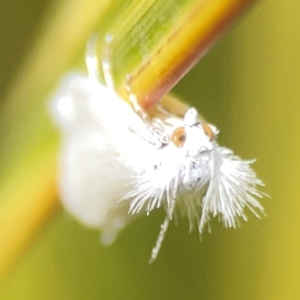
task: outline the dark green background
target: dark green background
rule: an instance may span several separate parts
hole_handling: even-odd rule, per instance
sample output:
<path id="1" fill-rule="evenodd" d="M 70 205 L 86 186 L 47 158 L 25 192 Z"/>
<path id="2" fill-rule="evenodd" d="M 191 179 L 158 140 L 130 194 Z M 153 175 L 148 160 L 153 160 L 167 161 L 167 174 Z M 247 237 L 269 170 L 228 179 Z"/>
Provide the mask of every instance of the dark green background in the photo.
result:
<path id="1" fill-rule="evenodd" d="M 187 299 L 247 300 L 300 299 L 300 203 L 299 198 L 300 180 L 300 83 L 300 47 L 299 38 L 300 20 L 299 16 L 300 2 L 295 1 L 265 0 L 258 4 L 239 21 L 213 49 L 175 88 L 175 92 L 184 99 L 197 107 L 208 120 L 220 129 L 220 144 L 230 147 L 240 156 L 246 159 L 257 158 L 254 168 L 267 185 L 265 191 L 273 197 L 262 201 L 268 216 L 261 221 L 252 217 L 237 230 L 226 230 L 215 220 L 212 225 L 213 234 L 204 234 L 201 244 L 196 231 L 189 236 L 187 220 L 180 219 L 179 226 L 172 224 L 158 259 L 153 265 L 148 265 L 149 255 L 164 216 L 162 211 L 138 220 L 123 231 L 115 244 L 108 248 L 103 248 L 98 242 L 98 233 L 84 228 L 71 219 L 65 212 L 61 212 L 50 222 L 1 288 L 0 299 L 60 300 L 95 299 Z M 1 101 L 10 82 L 16 73 L 23 59 L 30 50 L 50 1 L 16 1 L 2 0 L 0 4 L 0 97 Z"/>

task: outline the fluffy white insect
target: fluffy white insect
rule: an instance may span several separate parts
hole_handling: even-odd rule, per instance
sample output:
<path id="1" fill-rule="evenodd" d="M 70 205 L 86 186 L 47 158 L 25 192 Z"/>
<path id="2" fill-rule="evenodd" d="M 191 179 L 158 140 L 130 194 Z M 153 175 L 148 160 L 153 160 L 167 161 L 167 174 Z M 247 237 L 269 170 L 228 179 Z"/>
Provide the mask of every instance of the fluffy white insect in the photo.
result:
<path id="1" fill-rule="evenodd" d="M 199 120 L 197 112 L 194 108 L 190 108 L 183 118 L 163 111 L 152 118 L 139 108 L 133 95 L 130 96 L 131 103 L 126 102 L 114 93 L 108 61 L 102 63 L 107 86 L 99 82 L 97 72 L 97 58 L 90 49 L 86 57 L 89 76 L 76 74 L 68 76 L 62 83 L 51 103 L 52 116 L 63 132 L 63 143 L 60 161 L 60 189 L 62 201 L 67 210 L 84 224 L 101 230 L 103 243 L 111 243 L 118 233 L 134 216 L 145 212 L 149 214 L 152 210 L 162 207 L 166 209 L 166 217 L 161 229 L 156 245 L 153 249 L 150 261 L 154 260 L 157 256 L 167 229 L 177 207 L 181 213 L 189 218 L 191 226 L 196 220 L 201 234 L 210 216 L 219 216 L 226 227 L 237 227 L 239 217 L 246 219 L 244 210 L 247 206 L 257 217 L 264 210 L 257 199 L 263 196 L 256 188 L 262 184 L 250 166 L 253 161 L 243 161 L 228 149 L 219 146 L 216 141 L 217 129 L 211 125 Z"/>

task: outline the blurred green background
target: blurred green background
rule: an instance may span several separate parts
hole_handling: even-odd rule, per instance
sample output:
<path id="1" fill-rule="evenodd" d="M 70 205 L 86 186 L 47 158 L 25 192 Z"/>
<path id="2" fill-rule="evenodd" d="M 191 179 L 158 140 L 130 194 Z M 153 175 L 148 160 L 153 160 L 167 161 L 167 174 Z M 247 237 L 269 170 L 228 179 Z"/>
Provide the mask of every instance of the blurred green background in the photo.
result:
<path id="1" fill-rule="evenodd" d="M 63 211 L 58 213 L 25 254 L 12 273 L 0 286 L 0 299 L 37 299 L 41 300 L 90 299 L 249 299 L 300 299 L 300 149 L 300 83 L 300 40 L 299 36 L 300 22 L 300 2 L 294 1 L 265 0 L 257 4 L 238 21 L 235 25 L 176 87 L 173 91 L 194 106 L 212 123 L 221 130 L 219 143 L 232 149 L 236 154 L 245 159 L 257 158 L 254 168 L 266 185 L 265 191 L 271 195 L 271 199 L 264 199 L 263 203 L 268 216 L 262 220 L 255 219 L 249 212 L 250 222 L 241 224 L 240 230 L 225 229 L 216 221 L 212 222 L 213 234 L 204 234 L 201 244 L 196 231 L 189 235 L 187 221 L 181 218 L 178 226 L 172 224 L 159 257 L 153 265 L 148 265 L 149 255 L 164 216 L 162 211 L 154 213 L 149 217 L 141 218 L 123 231 L 115 244 L 106 249 L 98 243 L 98 233 L 84 228 Z M 38 0 L 18 1 L 2 0 L 0 4 L 0 104 L 4 105 L 3 98 L 23 60 L 30 51 L 51 2 Z"/>

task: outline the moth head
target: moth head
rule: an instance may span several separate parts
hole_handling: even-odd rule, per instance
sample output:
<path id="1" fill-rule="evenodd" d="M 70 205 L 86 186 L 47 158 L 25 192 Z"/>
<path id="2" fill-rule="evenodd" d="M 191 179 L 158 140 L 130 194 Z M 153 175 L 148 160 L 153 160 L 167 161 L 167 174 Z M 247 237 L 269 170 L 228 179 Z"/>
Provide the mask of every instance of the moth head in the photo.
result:
<path id="1" fill-rule="evenodd" d="M 170 139 L 173 144 L 178 148 L 181 148 L 190 155 L 194 156 L 207 151 L 211 151 L 214 146 L 214 141 L 216 136 L 218 132 L 216 128 L 208 123 L 200 122 L 197 115 L 197 111 L 193 108 L 190 108 L 186 113 L 184 117 L 184 126 L 176 128 L 173 132 Z"/>

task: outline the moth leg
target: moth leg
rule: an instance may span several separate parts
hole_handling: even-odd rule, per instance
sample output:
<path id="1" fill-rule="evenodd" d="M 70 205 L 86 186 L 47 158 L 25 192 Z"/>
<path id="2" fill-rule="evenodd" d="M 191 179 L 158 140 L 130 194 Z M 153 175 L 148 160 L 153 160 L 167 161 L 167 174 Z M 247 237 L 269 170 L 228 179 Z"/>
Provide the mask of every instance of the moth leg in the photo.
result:
<path id="1" fill-rule="evenodd" d="M 126 76 L 125 83 L 125 87 L 128 94 L 128 98 L 132 106 L 135 111 L 143 120 L 144 121 L 148 123 L 150 122 L 149 116 L 148 115 L 139 104 L 135 95 L 132 91 L 130 81 L 131 81 L 131 77 L 129 74 Z"/>
<path id="2" fill-rule="evenodd" d="M 88 41 L 86 47 L 86 53 L 85 57 L 87 68 L 88 74 L 90 78 L 95 80 L 98 81 L 99 81 L 99 70 L 98 59 L 96 53 L 96 46 L 98 38 L 98 37 L 95 33 Z"/>
<path id="3" fill-rule="evenodd" d="M 154 144 L 159 148 L 163 146 L 164 145 L 169 143 L 169 137 L 165 131 L 164 125 L 161 120 L 157 119 L 151 119 L 149 116 L 143 109 L 139 104 L 136 97 L 134 93 L 132 92 L 130 83 L 131 79 L 130 75 L 126 75 L 126 82 L 125 86 L 128 93 L 128 98 L 134 110 L 137 114 L 144 122 L 147 126 L 147 128 L 151 136 L 152 136 L 151 141 Z"/>
<path id="4" fill-rule="evenodd" d="M 111 46 L 113 39 L 113 35 L 107 34 L 105 38 L 106 44 L 104 55 L 104 57 L 102 61 L 102 69 L 106 86 L 109 89 L 113 91 L 114 91 L 114 82 L 112 74 L 112 70 L 111 57 Z"/>

